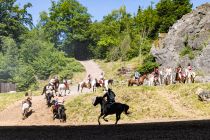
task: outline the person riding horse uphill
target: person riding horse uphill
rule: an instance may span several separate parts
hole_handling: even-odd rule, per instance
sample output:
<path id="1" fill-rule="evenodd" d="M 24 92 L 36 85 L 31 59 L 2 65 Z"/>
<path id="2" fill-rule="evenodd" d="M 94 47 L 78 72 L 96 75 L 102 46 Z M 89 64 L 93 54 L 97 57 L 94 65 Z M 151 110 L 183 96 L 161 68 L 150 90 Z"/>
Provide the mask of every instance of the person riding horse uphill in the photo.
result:
<path id="1" fill-rule="evenodd" d="M 139 72 L 136 70 L 134 74 L 135 81 L 136 79 L 137 81 L 140 77 L 141 76 Z"/>
<path id="2" fill-rule="evenodd" d="M 102 87 L 104 84 L 104 79 L 105 81 L 104 74 L 102 71 L 99 78 L 99 82 Z"/>
<path id="3" fill-rule="evenodd" d="M 154 77 L 159 77 L 159 71 L 158 67 L 155 67 L 154 70 Z"/>
<path id="4" fill-rule="evenodd" d="M 107 98 L 107 101 L 105 105 L 106 106 L 103 111 L 104 111 L 105 114 L 111 107 L 111 105 L 115 103 L 115 96 L 116 96 L 114 92 L 109 88 L 108 87 L 108 91 L 103 95 L 103 98 Z"/>
<path id="5" fill-rule="evenodd" d="M 176 70 L 180 79 L 181 79 L 182 75 L 183 76 L 182 72 L 182 68 L 180 64 L 179 64 Z"/>

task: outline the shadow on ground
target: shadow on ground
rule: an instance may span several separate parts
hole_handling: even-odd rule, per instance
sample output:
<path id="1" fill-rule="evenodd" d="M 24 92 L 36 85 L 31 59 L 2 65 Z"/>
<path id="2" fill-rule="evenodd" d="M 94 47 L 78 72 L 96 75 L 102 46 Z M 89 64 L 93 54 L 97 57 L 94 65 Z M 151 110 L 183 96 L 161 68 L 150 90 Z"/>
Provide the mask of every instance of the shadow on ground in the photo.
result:
<path id="1" fill-rule="evenodd" d="M 210 120 L 200 120 L 198 121 L 188 121 L 170 122 L 152 123 L 130 124 L 123 124 L 115 126 L 116 125 L 103 125 L 99 126 L 95 125 L 77 126 L 4 126 L 0 127 L 0 139 L 2 140 L 6 139 L 7 140 L 20 140 L 31 139 L 29 140 L 37 139 L 41 140 L 48 139 L 53 139 L 53 140 L 57 139 L 62 140 L 60 139 L 73 140 L 113 140 L 117 139 L 122 140 L 158 140 L 162 139 L 167 140 L 206 140 L 210 139 Z"/>

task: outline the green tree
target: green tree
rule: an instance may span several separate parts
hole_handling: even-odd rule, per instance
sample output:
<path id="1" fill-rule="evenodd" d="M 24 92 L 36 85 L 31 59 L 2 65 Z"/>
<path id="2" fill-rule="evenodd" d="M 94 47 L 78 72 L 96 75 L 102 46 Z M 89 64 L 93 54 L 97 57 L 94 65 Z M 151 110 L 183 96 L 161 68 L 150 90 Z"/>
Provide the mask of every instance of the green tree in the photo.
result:
<path id="1" fill-rule="evenodd" d="M 2 41 L 1 37 L 4 36 L 9 36 L 12 38 L 16 41 L 20 41 L 19 38 L 20 36 L 28 30 L 26 26 L 25 28 L 25 25 L 32 27 L 32 17 L 27 11 L 28 8 L 32 6 L 30 3 L 27 4 L 22 7 L 24 8 L 21 8 L 16 5 L 15 4 L 16 0 L 0 0 L 0 50 L 1 52 Z"/>
<path id="2" fill-rule="evenodd" d="M 87 12 L 87 9 L 81 5 L 78 1 L 74 0 L 60 0 L 57 2 L 52 1 L 52 5 L 50 9 L 49 16 L 49 18 L 45 12 L 41 13 L 41 18 L 40 25 L 44 27 L 45 31 L 49 32 L 48 33 L 48 36 L 50 39 L 55 45 L 55 47 L 66 52 L 70 55 L 75 57 L 79 55 L 75 54 L 81 52 L 84 48 L 84 52 L 83 55 L 87 55 L 87 50 L 86 52 L 88 37 L 87 32 L 90 22 L 90 16 Z M 83 46 L 82 49 L 78 47 Z"/>
<path id="3" fill-rule="evenodd" d="M 191 5 L 190 0 L 161 0 L 156 6 L 157 11 L 159 18 L 159 32 L 168 32 L 170 26 L 171 26 L 179 19 L 185 14 L 190 12 L 192 8 L 192 3 Z"/>

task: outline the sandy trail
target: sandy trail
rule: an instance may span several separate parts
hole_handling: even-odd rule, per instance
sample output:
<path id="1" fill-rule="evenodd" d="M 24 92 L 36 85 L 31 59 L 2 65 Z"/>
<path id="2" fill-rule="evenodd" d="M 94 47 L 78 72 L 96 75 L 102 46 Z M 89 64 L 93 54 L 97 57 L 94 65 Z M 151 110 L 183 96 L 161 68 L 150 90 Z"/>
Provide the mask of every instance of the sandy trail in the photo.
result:
<path id="1" fill-rule="evenodd" d="M 61 123 L 57 120 L 53 121 L 52 118 L 52 113 L 50 109 L 46 106 L 46 102 L 44 98 L 44 96 L 34 96 L 32 100 L 32 108 L 34 111 L 26 120 L 22 120 L 21 109 L 21 101 L 18 101 L 11 105 L 1 112 L 0 113 L 0 126 L 9 126 L 16 125 L 14 126 L 25 125 L 61 125 Z M 102 71 L 99 67 L 94 61 L 90 60 L 86 61 L 80 61 L 81 64 L 85 67 L 86 71 L 86 77 L 83 79 L 85 80 L 87 79 L 87 75 L 90 74 L 91 74 L 92 78 L 98 78 L 100 74 Z M 66 98 L 71 98 L 71 96 L 75 96 L 81 94 L 77 92 L 77 85 L 75 85 L 70 88 L 71 92 L 69 96 L 65 97 Z M 84 89 L 83 92 L 84 93 L 90 92 L 93 90 L 88 89 Z"/>

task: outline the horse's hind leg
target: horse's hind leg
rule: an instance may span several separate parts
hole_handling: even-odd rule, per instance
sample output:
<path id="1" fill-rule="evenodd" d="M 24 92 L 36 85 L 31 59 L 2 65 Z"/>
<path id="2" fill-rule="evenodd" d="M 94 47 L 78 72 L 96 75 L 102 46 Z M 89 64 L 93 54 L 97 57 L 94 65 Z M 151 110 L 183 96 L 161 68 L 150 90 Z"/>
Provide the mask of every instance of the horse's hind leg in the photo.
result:
<path id="1" fill-rule="evenodd" d="M 116 120 L 115 125 L 116 125 L 120 118 L 120 114 L 116 114 Z"/>
<path id="2" fill-rule="evenodd" d="M 103 117 L 104 121 L 108 122 L 108 120 L 104 118 L 108 115 L 106 113 Z"/>

